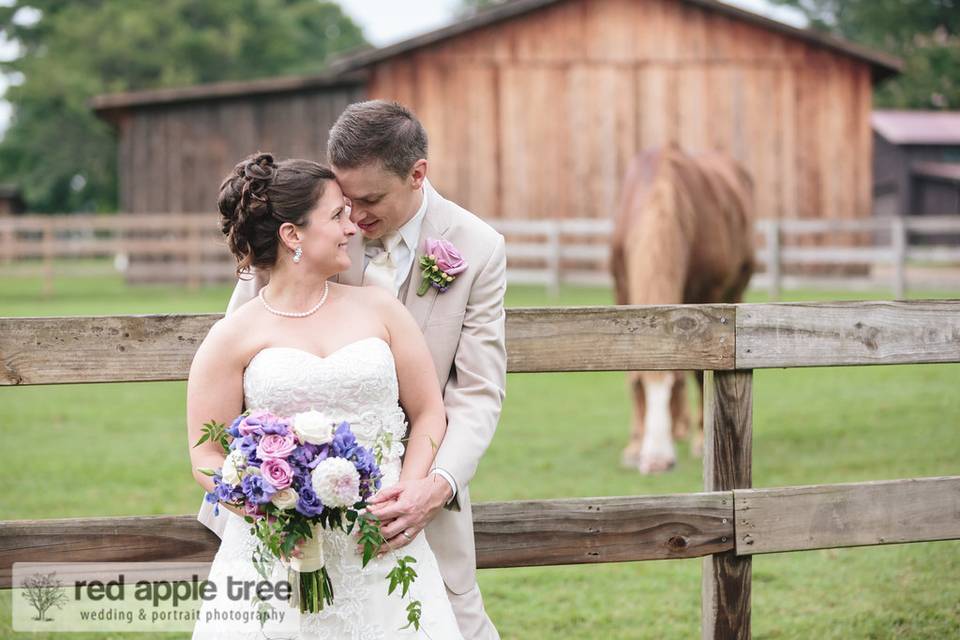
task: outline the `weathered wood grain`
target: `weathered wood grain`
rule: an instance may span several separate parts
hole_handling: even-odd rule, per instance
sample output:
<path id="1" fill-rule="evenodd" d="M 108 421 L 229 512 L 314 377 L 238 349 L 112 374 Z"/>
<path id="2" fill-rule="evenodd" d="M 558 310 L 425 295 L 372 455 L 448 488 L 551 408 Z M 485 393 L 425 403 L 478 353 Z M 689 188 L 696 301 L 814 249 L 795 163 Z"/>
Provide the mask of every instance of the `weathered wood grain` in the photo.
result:
<path id="1" fill-rule="evenodd" d="M 960 300 L 767 304 L 744 304 L 737 307 L 737 367 L 742 369 L 790 367 L 960 362 Z"/>
<path id="2" fill-rule="evenodd" d="M 733 368 L 733 307 L 721 305 L 671 307 L 607 307 L 560 309 L 509 309 L 507 315 L 508 370 L 515 372 L 656 369 Z M 0 385 L 179 380 L 186 378 L 193 355 L 212 324 L 222 316 L 217 314 L 181 315 L 30 318 L 0 318 Z"/>
<path id="3" fill-rule="evenodd" d="M 0 385 L 49 384 L 136 381 L 184 380 L 195 352 L 211 326 L 221 315 L 205 314 L 201 315 L 165 315 L 31 318 L 0 318 Z"/>
<path id="4" fill-rule="evenodd" d="M 488 503 L 474 506 L 474 528 L 479 567 L 483 568 L 596 563 L 697 557 L 729 549 L 733 530 L 730 512 L 732 493 L 712 493 Z"/>
<path id="5" fill-rule="evenodd" d="M 554 565 L 690 558 L 733 549 L 732 492 L 720 493 L 486 503 L 473 505 L 478 566 L 485 568 Z M 9 588 L 13 562 L 199 562 L 212 560 L 220 540 L 191 515 L 169 516 L 101 518 L 0 522 L 0 588 Z"/>
<path id="6" fill-rule="evenodd" d="M 198 562 L 211 561 L 219 545 L 219 538 L 196 520 L 196 515 L 153 516 L 82 518 L 47 520 L 0 521 L 0 588 L 10 588 L 13 562 L 39 562 L 62 563 L 87 562 Z"/>
<path id="7" fill-rule="evenodd" d="M 737 532 L 736 553 L 742 555 L 839 547 L 960 539 L 960 476 L 954 476 L 843 484 L 791 487 L 767 489 L 734 490 Z"/>
<path id="8" fill-rule="evenodd" d="M 508 370 L 514 372 L 558 371 L 733 369 L 734 336 L 730 326 L 734 323 L 734 307 L 730 305 L 683 305 L 679 306 L 642 306 L 508 309 L 507 317 Z"/>
<path id="9" fill-rule="evenodd" d="M 704 380 L 704 491 L 727 491 L 752 486 L 752 371 L 707 371 Z M 723 552 L 703 559 L 701 587 L 701 637 L 705 640 L 749 639 L 751 635 L 751 610 L 752 568 L 750 558 L 738 557 L 732 552 Z"/>

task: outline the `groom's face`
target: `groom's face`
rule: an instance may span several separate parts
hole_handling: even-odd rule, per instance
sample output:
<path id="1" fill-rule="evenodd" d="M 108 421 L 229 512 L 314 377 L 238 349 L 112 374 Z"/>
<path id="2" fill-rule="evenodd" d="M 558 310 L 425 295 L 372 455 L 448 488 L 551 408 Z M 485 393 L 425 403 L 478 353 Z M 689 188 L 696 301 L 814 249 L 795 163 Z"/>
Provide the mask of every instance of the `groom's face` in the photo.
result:
<path id="1" fill-rule="evenodd" d="M 349 169 L 332 167 L 341 188 L 351 207 L 350 219 L 359 228 L 366 239 L 377 239 L 387 233 L 398 229 L 414 216 L 420 204 L 420 191 L 426 171 L 426 160 L 419 160 L 405 178 L 385 168 L 378 162 Z"/>

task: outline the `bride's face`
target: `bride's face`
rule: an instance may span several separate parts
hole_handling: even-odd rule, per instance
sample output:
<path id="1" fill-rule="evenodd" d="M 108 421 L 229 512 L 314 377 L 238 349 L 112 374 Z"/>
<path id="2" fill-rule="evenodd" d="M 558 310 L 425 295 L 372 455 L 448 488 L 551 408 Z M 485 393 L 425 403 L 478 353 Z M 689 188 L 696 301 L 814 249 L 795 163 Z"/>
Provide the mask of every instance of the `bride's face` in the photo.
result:
<path id="1" fill-rule="evenodd" d="M 356 226 L 350 221 L 343 194 L 337 183 L 331 180 L 326 182 L 323 195 L 308 215 L 306 224 L 300 227 L 294 227 L 290 241 L 284 240 L 292 252 L 299 245 L 302 249 L 302 255 L 299 267 L 332 274 L 346 270 L 351 263 L 347 250 L 347 243 L 357 230 Z"/>

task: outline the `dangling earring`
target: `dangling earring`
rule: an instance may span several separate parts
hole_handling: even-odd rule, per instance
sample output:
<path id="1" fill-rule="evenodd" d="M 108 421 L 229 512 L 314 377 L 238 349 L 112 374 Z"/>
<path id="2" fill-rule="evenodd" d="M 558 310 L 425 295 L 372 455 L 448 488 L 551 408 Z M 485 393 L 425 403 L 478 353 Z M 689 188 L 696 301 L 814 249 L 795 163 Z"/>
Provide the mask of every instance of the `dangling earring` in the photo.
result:
<path id="1" fill-rule="evenodd" d="M 301 261 L 302 255 L 302 249 L 299 245 L 295 250 L 294 254 L 292 259 L 294 263 L 298 263 Z"/>

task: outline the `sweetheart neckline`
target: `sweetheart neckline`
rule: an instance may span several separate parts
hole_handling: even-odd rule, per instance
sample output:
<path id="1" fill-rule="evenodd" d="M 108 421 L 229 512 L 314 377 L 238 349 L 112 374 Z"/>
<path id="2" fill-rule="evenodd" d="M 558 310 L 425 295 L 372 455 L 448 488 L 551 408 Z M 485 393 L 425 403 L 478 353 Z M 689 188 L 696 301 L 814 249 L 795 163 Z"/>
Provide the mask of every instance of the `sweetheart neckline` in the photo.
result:
<path id="1" fill-rule="evenodd" d="M 379 336 L 370 336 L 349 342 L 335 349 L 327 355 L 322 356 L 298 347 L 280 346 L 273 346 L 265 347 L 256 352 L 249 360 L 246 368 L 249 368 L 253 361 L 265 351 L 274 350 L 290 350 L 302 353 L 322 361 L 327 360 L 336 355 L 347 348 L 369 340 L 376 340 L 387 346 L 388 351 L 391 351 L 389 343 Z"/>

